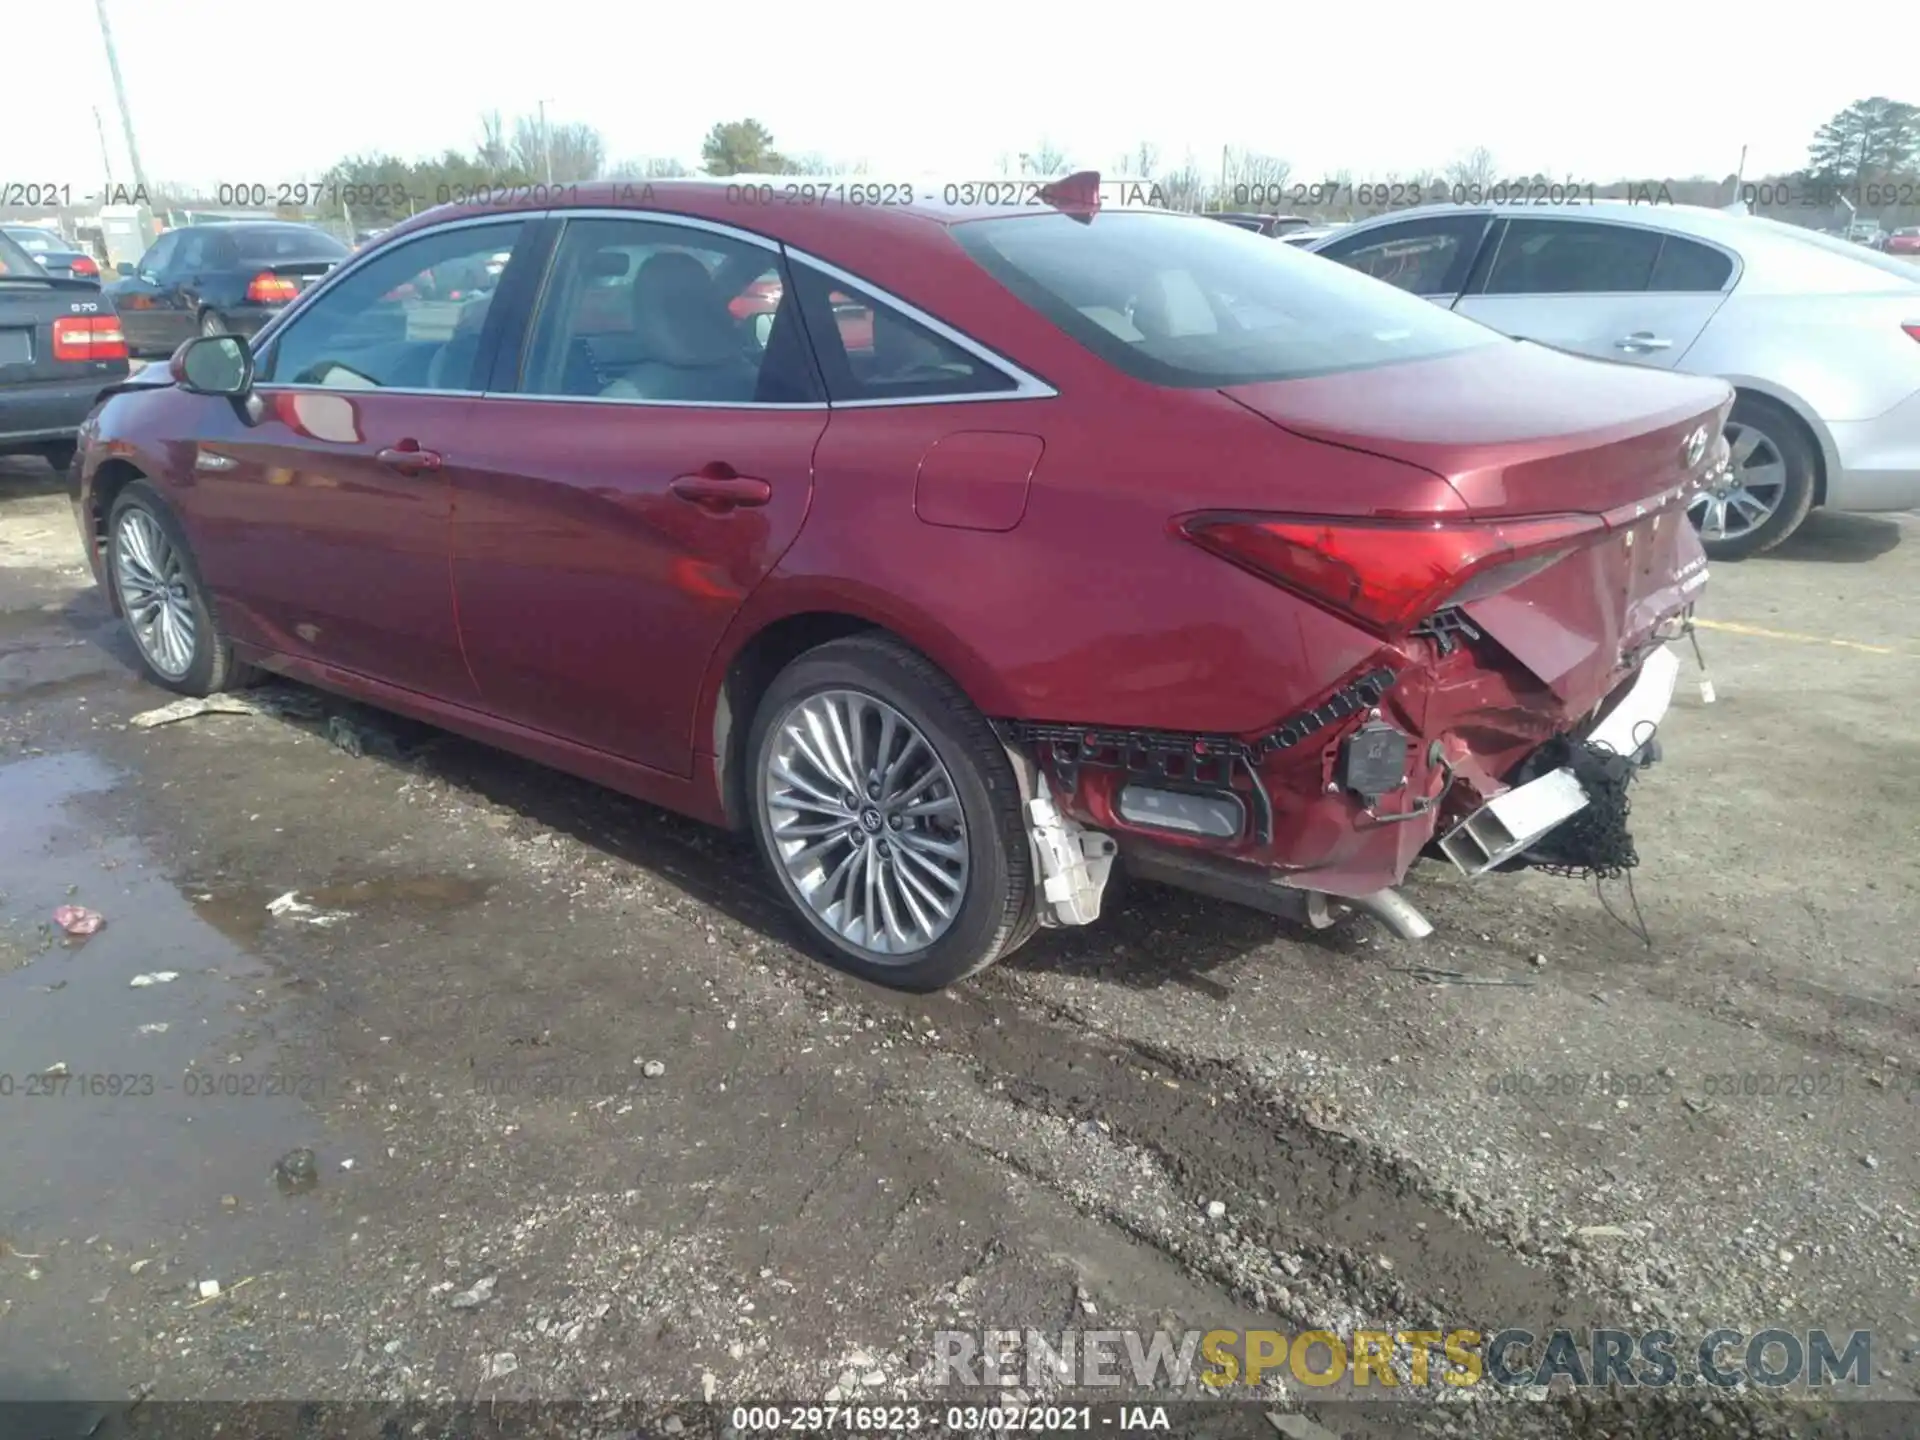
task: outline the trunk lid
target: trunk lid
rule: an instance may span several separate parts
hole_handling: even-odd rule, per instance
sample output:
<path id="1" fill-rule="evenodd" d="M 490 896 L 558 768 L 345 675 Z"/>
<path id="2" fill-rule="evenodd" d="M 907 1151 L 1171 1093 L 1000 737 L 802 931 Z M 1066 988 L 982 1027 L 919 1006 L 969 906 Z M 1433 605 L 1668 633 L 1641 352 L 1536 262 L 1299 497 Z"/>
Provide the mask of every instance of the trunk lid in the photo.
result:
<path id="1" fill-rule="evenodd" d="M 22 275 L 0 273 L 0 386 L 67 379 L 97 374 L 107 380 L 126 373 L 127 361 L 61 361 L 54 357 L 53 326 L 56 320 L 81 316 L 114 317 L 114 308 L 95 282 L 44 274 Z"/>
<path id="2" fill-rule="evenodd" d="M 1314 378 L 1230 387 L 1224 393 L 1284 428 L 1310 438 L 1410 463 L 1447 478 L 1470 511 L 1485 516 L 1579 512 L 1601 514 L 1654 497 L 1690 478 L 1682 444 L 1703 423 L 1716 438 L 1732 393 L 1723 381 L 1589 359 L 1518 341 L 1492 344 L 1436 359 Z"/>
<path id="3" fill-rule="evenodd" d="M 1226 394 L 1291 432 L 1419 466 L 1448 480 L 1475 519 L 1576 513 L 1601 516 L 1607 526 L 1559 560 L 1509 588 L 1458 607 L 1578 714 L 1596 704 L 1639 659 L 1660 624 L 1690 604 L 1706 580 L 1706 560 L 1680 501 L 1714 462 L 1732 389 L 1719 380 L 1577 357 L 1526 342 L 1494 344 L 1428 361 L 1294 381 L 1232 387 Z"/>

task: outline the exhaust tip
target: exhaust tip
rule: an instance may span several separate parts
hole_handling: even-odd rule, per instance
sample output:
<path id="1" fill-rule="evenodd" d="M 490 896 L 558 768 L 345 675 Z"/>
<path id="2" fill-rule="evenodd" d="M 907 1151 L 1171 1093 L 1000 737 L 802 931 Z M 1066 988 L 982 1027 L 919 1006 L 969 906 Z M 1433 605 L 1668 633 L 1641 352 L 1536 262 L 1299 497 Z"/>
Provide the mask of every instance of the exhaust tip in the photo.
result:
<path id="1" fill-rule="evenodd" d="M 1376 917 L 1403 939 L 1419 941 L 1433 934 L 1433 925 L 1416 906 L 1397 890 L 1386 888 L 1368 895 L 1348 898 L 1345 903 Z"/>

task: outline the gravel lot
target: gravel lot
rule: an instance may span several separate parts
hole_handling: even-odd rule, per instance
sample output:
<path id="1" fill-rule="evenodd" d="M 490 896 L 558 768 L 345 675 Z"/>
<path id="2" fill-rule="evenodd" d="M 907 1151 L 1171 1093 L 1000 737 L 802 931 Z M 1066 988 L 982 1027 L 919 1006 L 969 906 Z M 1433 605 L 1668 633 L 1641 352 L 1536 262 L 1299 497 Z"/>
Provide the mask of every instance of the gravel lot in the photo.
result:
<path id="1" fill-rule="evenodd" d="M 1439 929 L 1415 946 L 1364 920 L 1324 936 L 1146 885 L 1128 887 L 1095 928 L 1045 934 L 1007 964 L 938 998 L 906 998 L 851 982 L 807 959 L 744 843 L 458 740 L 299 691 L 312 714 L 204 716 L 144 731 L 125 722 L 169 698 L 134 679 L 128 644 L 83 570 L 63 489 L 39 462 L 0 461 L 0 1071 L 154 1076 L 152 1093 L 0 1099 L 0 1396 L 169 1398 L 718 1400 L 920 1393 L 935 1329 L 996 1326 L 1144 1328 L 1589 1325 L 1873 1330 L 1874 1398 L 1910 1402 L 1920 1381 L 1920 972 L 1912 939 L 1920 821 L 1920 535 L 1912 518 L 1819 517 L 1775 555 L 1715 569 L 1701 638 L 1718 701 L 1703 704 L 1689 660 L 1659 768 L 1636 791 L 1636 896 L 1531 874 L 1471 885 L 1424 866 L 1408 887 Z M 1375 1410 L 1274 1381 L 1265 1410 L 1305 1409 L 1333 1433 L 1723 1434 L 1818 1423 L 1819 1433 L 1912 1433 L 1913 1407 L 1869 1400 L 1781 1417 L 1754 1400 L 1604 1419 L 1557 1400 Z M 81 944 L 46 929 L 63 902 L 103 911 L 107 927 Z M 313 1185 L 275 1184 L 274 1162 L 299 1146 L 315 1152 Z M 1511 983 L 1423 985 L 1415 964 Z"/>

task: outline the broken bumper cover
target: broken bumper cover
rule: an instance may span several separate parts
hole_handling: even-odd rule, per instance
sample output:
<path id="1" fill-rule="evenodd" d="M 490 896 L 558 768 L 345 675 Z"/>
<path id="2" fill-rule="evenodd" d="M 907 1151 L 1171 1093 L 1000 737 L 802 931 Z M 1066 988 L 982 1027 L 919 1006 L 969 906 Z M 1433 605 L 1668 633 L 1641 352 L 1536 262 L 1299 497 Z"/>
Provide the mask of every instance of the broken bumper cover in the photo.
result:
<path id="1" fill-rule="evenodd" d="M 1572 768 L 1563 765 L 1493 798 L 1438 839 L 1439 848 L 1463 874 L 1473 878 L 1517 858 L 1587 806 L 1591 800 Z M 1672 702 L 1680 661 L 1671 649 L 1663 645 L 1649 655 L 1626 692 L 1580 740 L 1597 750 L 1635 760 L 1649 754 L 1656 732 Z"/>

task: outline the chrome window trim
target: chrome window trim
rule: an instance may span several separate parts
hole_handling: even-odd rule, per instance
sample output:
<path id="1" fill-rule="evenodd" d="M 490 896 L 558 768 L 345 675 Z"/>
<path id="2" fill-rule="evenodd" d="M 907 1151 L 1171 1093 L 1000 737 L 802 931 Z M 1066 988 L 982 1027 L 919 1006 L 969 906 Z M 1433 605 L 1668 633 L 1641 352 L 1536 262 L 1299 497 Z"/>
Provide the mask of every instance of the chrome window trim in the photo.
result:
<path id="1" fill-rule="evenodd" d="M 478 392 L 487 400 L 572 404 L 618 405 L 631 407 L 730 410 L 807 411 L 1055 398 L 1059 392 L 1036 376 L 958 330 L 881 287 L 818 258 L 753 231 L 677 212 L 640 208 L 581 207 L 552 209 L 541 213 L 567 222 L 578 219 L 606 219 L 679 227 L 741 241 L 811 267 L 869 295 L 948 340 L 1015 383 L 1014 390 L 979 393 L 936 394 L 843 401 L 787 402 L 658 400 L 633 397 L 555 395 L 506 390 Z M 428 394 L 453 394 L 442 390 Z M 394 390 L 379 393 L 411 393 Z"/>
<path id="2" fill-rule="evenodd" d="M 789 245 L 784 248 L 788 258 L 858 289 L 937 334 L 1015 382 L 1014 391 L 902 397 L 880 397 L 862 400 L 831 402 L 835 408 L 874 408 L 916 404 L 1000 401 L 1057 398 L 1059 391 L 1037 376 L 949 324 L 858 275 Z"/>
<path id="3" fill-rule="evenodd" d="M 262 382 L 254 387 L 255 393 L 303 393 L 354 396 L 406 396 L 436 398 L 482 398 L 486 392 L 470 390 L 447 390 L 404 387 L 328 387 L 315 385 L 273 382 Z"/>

